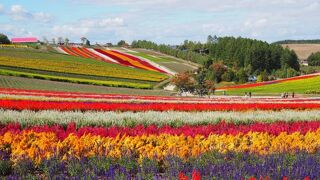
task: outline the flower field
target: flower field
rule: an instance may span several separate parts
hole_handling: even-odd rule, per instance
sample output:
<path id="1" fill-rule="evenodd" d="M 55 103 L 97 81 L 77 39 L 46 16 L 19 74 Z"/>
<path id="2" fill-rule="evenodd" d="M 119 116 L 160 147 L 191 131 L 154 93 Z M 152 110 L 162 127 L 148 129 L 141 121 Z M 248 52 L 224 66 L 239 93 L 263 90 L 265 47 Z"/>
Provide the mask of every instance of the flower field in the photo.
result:
<path id="1" fill-rule="evenodd" d="M 289 92 L 293 92 L 303 94 L 307 94 L 307 92 L 313 91 L 317 91 L 320 87 L 320 76 L 319 72 L 314 74 L 304 75 L 291 78 L 287 78 L 278 80 L 264 82 L 247 84 L 233 86 L 216 88 L 218 89 L 216 90 L 225 91 L 230 95 L 242 95 L 246 92 L 251 92 L 255 94 L 269 94 L 276 95 L 274 94 L 280 95 L 280 93 Z"/>
<path id="2" fill-rule="evenodd" d="M 49 91 L 12 89 L 0 88 L 0 175 L 12 178 L 22 177 L 63 178 L 114 179 L 318 179 L 320 175 L 320 98 L 295 98 L 283 99 L 271 97 L 255 98 L 227 97 L 199 98 L 166 97 L 77 93 L 72 93 Z"/>
<path id="3" fill-rule="evenodd" d="M 136 56 L 124 53 L 114 50 L 97 49 L 80 47 L 66 47 L 62 46 L 56 48 L 57 51 L 65 54 L 86 58 L 90 58 L 103 61 L 108 63 L 112 63 L 119 64 L 125 66 L 141 69 L 158 72 L 168 74 L 173 74 L 171 71 L 166 68 L 147 60 L 148 59 L 143 59 L 136 57 Z"/>
<path id="4" fill-rule="evenodd" d="M 53 81 L 68 82 L 80 84 L 92 84 L 101 86 L 118 87 L 123 87 L 139 89 L 149 89 L 168 78 L 169 77 L 165 74 L 157 72 L 135 68 L 127 67 L 114 63 L 106 63 L 102 61 L 97 61 L 90 59 L 80 57 L 68 56 L 63 54 L 37 50 L 29 48 L 28 49 L 16 48 L 0 48 L 0 63 L 0 75 L 32 78 L 37 79 L 44 79 Z"/>

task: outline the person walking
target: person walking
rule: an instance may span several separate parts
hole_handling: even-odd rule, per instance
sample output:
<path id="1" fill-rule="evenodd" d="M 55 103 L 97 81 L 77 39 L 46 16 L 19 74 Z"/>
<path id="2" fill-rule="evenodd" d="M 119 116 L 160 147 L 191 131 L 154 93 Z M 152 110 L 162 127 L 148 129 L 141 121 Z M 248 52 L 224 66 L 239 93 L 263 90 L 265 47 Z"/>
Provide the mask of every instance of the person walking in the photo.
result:
<path id="1" fill-rule="evenodd" d="M 249 98 L 251 98 L 252 94 L 253 93 L 249 92 Z"/>
<path id="2" fill-rule="evenodd" d="M 292 93 L 292 98 L 296 97 L 295 96 L 295 93 L 293 91 Z"/>

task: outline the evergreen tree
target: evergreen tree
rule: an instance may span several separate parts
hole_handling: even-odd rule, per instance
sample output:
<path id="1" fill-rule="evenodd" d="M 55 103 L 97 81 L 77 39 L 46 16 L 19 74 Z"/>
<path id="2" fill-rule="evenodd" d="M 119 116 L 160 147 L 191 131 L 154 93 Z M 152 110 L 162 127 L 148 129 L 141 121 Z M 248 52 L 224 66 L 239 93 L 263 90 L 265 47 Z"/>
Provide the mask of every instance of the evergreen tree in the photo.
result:
<path id="1" fill-rule="evenodd" d="M 3 34 L 0 33 L 0 44 L 10 44 L 11 43 L 7 36 Z"/>
<path id="2" fill-rule="evenodd" d="M 308 65 L 311 66 L 320 66 L 320 52 L 316 52 L 318 53 L 313 53 L 308 57 L 307 62 L 308 60 Z"/>

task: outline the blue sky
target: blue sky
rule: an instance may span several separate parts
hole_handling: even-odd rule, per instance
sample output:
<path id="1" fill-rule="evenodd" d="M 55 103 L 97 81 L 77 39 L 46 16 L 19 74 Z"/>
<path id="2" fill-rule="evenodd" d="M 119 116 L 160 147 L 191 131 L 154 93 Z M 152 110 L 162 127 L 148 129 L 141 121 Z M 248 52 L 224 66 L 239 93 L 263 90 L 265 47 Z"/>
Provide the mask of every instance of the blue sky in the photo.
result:
<path id="1" fill-rule="evenodd" d="M 85 36 L 93 43 L 117 42 L 122 39 L 129 41 L 140 39 L 144 39 L 167 44 L 179 44 L 186 39 L 196 41 L 205 41 L 208 35 L 229 36 L 239 36 L 259 39 L 270 42 L 286 39 L 309 39 L 320 38 L 320 0 L 202 0 L 87 0 L 6 0 L 0 2 L 0 33 L 4 33 L 11 37 L 35 36 L 42 40 L 44 36 L 49 39 L 60 37 L 67 37 L 75 42 L 79 42 L 81 37 Z"/>

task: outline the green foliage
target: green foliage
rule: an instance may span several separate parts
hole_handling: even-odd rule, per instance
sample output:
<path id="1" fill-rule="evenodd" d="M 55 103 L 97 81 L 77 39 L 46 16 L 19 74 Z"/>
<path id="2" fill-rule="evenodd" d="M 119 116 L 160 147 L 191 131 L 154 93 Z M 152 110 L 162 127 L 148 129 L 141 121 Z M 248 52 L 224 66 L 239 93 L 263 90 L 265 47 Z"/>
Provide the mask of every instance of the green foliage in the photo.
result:
<path id="1" fill-rule="evenodd" d="M 28 158 L 23 158 L 19 160 L 19 164 L 18 162 L 14 167 L 13 165 L 14 169 L 13 170 L 15 174 L 16 174 L 20 176 L 25 176 L 35 171 L 35 167 L 33 162 Z"/>
<path id="2" fill-rule="evenodd" d="M 285 40 L 274 42 L 274 44 L 320 44 L 320 39 L 315 39 L 311 40 Z"/>
<path id="3" fill-rule="evenodd" d="M 283 68 L 287 67 L 292 68 L 297 71 L 301 70 L 300 69 L 300 67 L 297 56 L 293 50 L 290 51 L 290 50 L 286 48 L 283 52 L 280 59 L 281 65 L 282 69 Z"/>
<path id="4" fill-rule="evenodd" d="M 210 70 L 214 73 L 211 73 L 213 76 L 209 78 L 211 79 L 218 83 L 221 82 L 222 78 L 222 76 L 226 71 L 227 73 L 228 68 L 223 64 L 224 63 L 220 61 L 218 62 L 214 62 L 209 69 L 210 72 Z"/>
<path id="5" fill-rule="evenodd" d="M 244 83 L 248 81 L 248 77 L 249 77 L 246 72 L 242 67 L 237 73 L 236 75 L 237 77 L 237 81 L 240 83 Z"/>
<path id="6" fill-rule="evenodd" d="M 47 160 L 48 159 L 43 160 L 40 165 L 39 167 L 41 171 L 43 171 L 46 176 L 48 177 L 52 177 L 52 175 L 58 175 L 62 173 L 64 169 L 64 166 L 65 164 L 61 162 L 57 156 L 55 156 L 51 158 Z"/>
<path id="7" fill-rule="evenodd" d="M 307 62 L 308 60 L 308 65 L 311 66 L 320 66 L 320 52 L 315 52 L 317 53 L 313 53 L 308 57 Z"/>
<path id="8" fill-rule="evenodd" d="M 235 75 L 234 71 L 233 71 L 229 69 L 225 72 L 224 73 L 221 77 L 223 81 L 230 82 L 235 80 Z"/>
<path id="9" fill-rule="evenodd" d="M 11 174 L 12 170 L 12 163 L 8 160 L 1 160 L 0 158 L 0 176 L 5 176 Z"/>
<path id="10" fill-rule="evenodd" d="M 320 94 L 320 90 L 307 90 L 306 89 L 305 94 Z"/>
<path id="11" fill-rule="evenodd" d="M 7 36 L 3 34 L 0 33 L 0 44 L 10 44 L 11 43 Z"/>
<path id="12" fill-rule="evenodd" d="M 257 80 L 258 82 L 267 81 L 269 80 L 267 71 L 265 69 L 264 72 L 263 70 L 257 78 Z"/>
<path id="13" fill-rule="evenodd" d="M 187 92 L 194 92 L 195 80 L 191 72 L 185 72 L 183 73 L 179 73 L 177 74 L 172 78 L 171 83 L 175 85 L 178 89 L 180 93 L 181 94 Z"/>
<path id="14" fill-rule="evenodd" d="M 209 95 L 213 93 L 214 93 L 215 89 L 214 82 L 208 79 L 207 78 L 206 74 L 207 76 L 206 69 L 204 68 L 199 68 L 195 76 L 195 80 L 196 80 L 194 87 L 195 93 L 201 97 L 205 95 Z"/>
<path id="15" fill-rule="evenodd" d="M 320 72 L 320 66 L 301 66 L 301 73 L 304 74 L 310 74 Z"/>
<path id="16" fill-rule="evenodd" d="M 160 51 L 162 53 L 166 54 L 179 58 L 193 62 L 197 63 L 202 64 L 208 60 L 208 57 L 200 54 L 197 52 L 196 51 L 200 49 L 197 47 L 196 49 L 195 47 L 191 48 L 190 46 L 193 46 L 193 43 L 189 41 L 186 41 L 184 45 L 183 45 L 179 48 L 174 48 L 168 45 L 163 44 L 159 45 L 153 42 L 144 40 L 139 40 L 137 41 L 133 41 L 131 45 L 134 48 L 138 48 L 151 49 L 156 51 Z M 198 42 L 198 46 L 199 46 L 203 46 L 199 43 Z M 186 49 L 189 48 L 191 49 Z"/>
<path id="17" fill-rule="evenodd" d="M 274 69 L 279 69 L 285 65 L 287 65 L 297 70 L 299 69 L 299 65 L 298 60 L 296 54 L 292 51 L 283 49 L 280 45 L 269 44 L 265 42 L 261 41 L 244 38 L 238 37 L 240 38 L 228 37 L 218 38 L 218 43 L 208 44 L 209 54 L 214 60 L 222 60 L 224 64 L 230 67 L 245 68 L 243 67 L 251 66 L 253 72 L 257 71 L 257 70 L 261 71 L 266 70 L 270 72 Z"/>
<path id="18" fill-rule="evenodd" d="M 292 81 L 283 82 L 279 83 L 271 84 L 255 87 L 250 88 L 230 89 L 227 93 L 231 95 L 240 95 L 244 93 L 245 92 L 252 92 L 255 94 L 279 94 L 285 92 L 305 93 L 307 90 L 312 91 L 319 91 L 320 87 L 320 75 L 316 77 L 309 78 L 305 79 L 301 79 Z"/>
<path id="19" fill-rule="evenodd" d="M 69 159 L 66 168 L 67 166 L 67 172 L 71 177 L 80 176 L 80 177 L 84 175 L 84 169 L 83 165 L 79 159 L 75 158 L 70 158 L 72 159 Z"/>
<path id="20" fill-rule="evenodd" d="M 127 43 L 123 40 L 121 40 L 116 44 L 121 47 L 121 46 L 125 46 Z"/>

